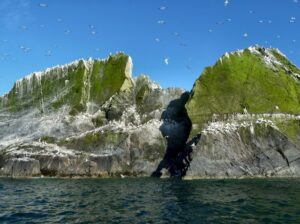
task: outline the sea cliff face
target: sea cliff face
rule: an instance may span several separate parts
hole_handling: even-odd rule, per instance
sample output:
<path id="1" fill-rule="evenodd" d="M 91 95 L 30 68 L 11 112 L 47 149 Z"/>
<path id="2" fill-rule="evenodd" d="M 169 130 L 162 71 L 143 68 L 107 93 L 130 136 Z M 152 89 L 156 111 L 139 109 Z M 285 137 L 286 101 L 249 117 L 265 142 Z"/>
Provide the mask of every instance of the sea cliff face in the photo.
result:
<path id="1" fill-rule="evenodd" d="M 243 50 L 225 54 L 213 67 L 206 68 L 204 72 L 195 83 L 189 100 L 186 105 L 188 115 L 192 123 L 190 139 L 195 142 L 187 150 L 191 158 L 186 178 L 215 178 L 238 177 L 267 177 L 271 176 L 284 177 L 299 177 L 300 149 L 300 70 L 287 59 L 278 49 L 266 49 L 256 46 Z"/>
<path id="2" fill-rule="evenodd" d="M 9 93 L 1 98 L 0 115 L 0 176 L 59 176 L 63 177 L 76 176 L 96 176 L 143 175 L 150 176 L 164 156 L 167 147 L 170 141 L 184 145 L 188 136 L 180 133 L 186 133 L 186 125 L 180 114 L 188 97 L 182 97 L 184 90 L 175 88 L 163 89 L 144 75 L 135 78 L 131 77 L 132 65 L 131 58 L 124 54 L 120 53 L 103 60 L 78 61 L 71 64 L 50 69 L 44 72 L 34 73 L 17 82 Z"/>
<path id="3" fill-rule="evenodd" d="M 291 118 L 285 115 L 280 116 L 280 118 L 269 115 L 255 115 L 248 119 L 237 118 L 233 120 L 219 121 L 212 122 L 202 131 L 197 143 L 191 147 L 192 160 L 186 176 L 186 178 L 230 178 L 253 177 L 299 177 L 300 171 L 300 153 L 299 146 L 290 138 L 285 135 L 275 124 L 276 121 L 281 123 L 282 119 L 299 123 L 300 117 L 295 117 Z"/>
<path id="4" fill-rule="evenodd" d="M 77 176 L 101 177 L 106 176 L 172 176 L 188 178 L 230 178 L 253 177 L 300 177 L 300 70 L 276 49 L 266 49 L 256 46 L 244 50 L 226 54 L 212 67 L 206 69 L 196 82 L 190 93 L 178 88 L 163 89 L 144 75 L 132 78 L 132 59 L 121 52 L 104 60 L 80 60 L 67 65 L 54 67 L 43 72 L 34 73 L 16 82 L 11 91 L 0 99 L 0 175 L 17 177 L 44 176 L 72 177 Z"/>

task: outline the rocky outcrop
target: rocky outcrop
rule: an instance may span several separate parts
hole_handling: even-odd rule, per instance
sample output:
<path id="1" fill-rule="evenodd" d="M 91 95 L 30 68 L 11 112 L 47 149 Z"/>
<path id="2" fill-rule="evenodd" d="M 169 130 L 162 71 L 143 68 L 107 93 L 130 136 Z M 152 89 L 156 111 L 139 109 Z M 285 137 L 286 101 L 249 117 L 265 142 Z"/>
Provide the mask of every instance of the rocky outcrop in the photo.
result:
<path id="1" fill-rule="evenodd" d="M 253 177 L 300 177 L 300 104 L 299 100 L 300 94 L 299 69 L 289 61 L 278 49 L 266 49 L 256 46 L 240 51 L 225 54 L 215 65 L 206 69 L 196 82 L 191 93 L 190 98 L 186 105 L 188 115 L 192 123 L 192 128 L 189 142 L 182 156 L 177 163 L 181 172 L 183 166 L 187 178 L 230 178 Z"/>
<path id="2" fill-rule="evenodd" d="M 8 158 L 2 166 L 1 165 L 0 174 L 2 176 L 21 177 L 25 177 L 40 176 L 41 174 L 40 169 L 40 165 L 39 161 L 31 158 L 25 157 L 21 158 Z"/>
<path id="3" fill-rule="evenodd" d="M 202 131 L 197 143 L 191 147 L 192 159 L 191 163 L 185 178 L 230 178 L 253 177 L 300 177 L 300 147 L 294 143 L 271 123 L 266 120 L 257 120 L 259 121 L 239 124 L 236 122 L 232 123 L 226 122 L 216 122 L 210 123 L 208 127 Z"/>
<path id="4" fill-rule="evenodd" d="M 24 177 L 37 176 L 75 177 L 132 176 L 170 176 L 190 179 L 197 178 L 287 177 L 300 177 L 300 94 L 299 69 L 277 50 L 251 47 L 245 50 L 225 54 L 213 67 L 207 68 L 196 82 L 191 93 L 175 88 L 163 89 L 144 75 L 135 78 L 131 76 L 133 64 L 130 57 L 122 53 L 111 56 L 104 60 L 83 60 L 30 75 L 16 83 L 11 91 L 0 99 L 0 176 Z"/>
<path id="5" fill-rule="evenodd" d="M 66 177 L 79 176 L 116 176 L 123 175 L 150 176 L 164 158 L 167 147 L 171 145 L 170 150 L 180 150 L 173 146 L 179 144 L 184 145 L 188 135 L 180 134 L 186 132 L 186 121 L 182 119 L 180 114 L 188 96 L 183 90 L 176 88 L 163 89 L 144 75 L 132 79 L 131 74 L 133 65 L 130 57 L 121 53 L 104 60 L 81 60 L 67 65 L 46 70 L 45 72 L 35 73 L 17 82 L 9 93 L 1 98 L 0 115 L 0 175 L 11 176 L 34 176 L 38 175 Z M 28 162 L 11 162 L 16 160 Z"/>
<path id="6" fill-rule="evenodd" d="M 300 70 L 287 59 L 279 50 L 273 49 L 267 49 L 256 46 L 244 50 L 227 53 L 219 59 L 214 66 L 206 68 L 203 73 L 196 81 L 192 90 L 190 98 L 186 106 L 188 114 L 193 124 L 192 131 L 192 135 L 201 132 L 207 122 L 211 121 L 214 115 L 223 116 L 247 112 L 251 114 L 279 113 L 300 115 L 300 105 L 299 101 L 300 95 L 300 80 L 299 78 Z"/>

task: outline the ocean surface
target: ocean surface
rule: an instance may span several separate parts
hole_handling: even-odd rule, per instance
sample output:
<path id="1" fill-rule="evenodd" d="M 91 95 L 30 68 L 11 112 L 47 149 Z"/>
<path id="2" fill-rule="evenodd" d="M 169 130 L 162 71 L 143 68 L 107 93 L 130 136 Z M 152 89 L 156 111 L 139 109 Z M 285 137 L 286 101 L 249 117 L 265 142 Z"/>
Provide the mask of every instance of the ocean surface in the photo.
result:
<path id="1" fill-rule="evenodd" d="M 121 179 L 114 178 L 110 179 L 0 179 L 0 223 L 300 223 L 300 179 L 259 179 L 237 180 L 194 180 L 190 181 L 171 179 L 139 178 L 127 178 Z"/>

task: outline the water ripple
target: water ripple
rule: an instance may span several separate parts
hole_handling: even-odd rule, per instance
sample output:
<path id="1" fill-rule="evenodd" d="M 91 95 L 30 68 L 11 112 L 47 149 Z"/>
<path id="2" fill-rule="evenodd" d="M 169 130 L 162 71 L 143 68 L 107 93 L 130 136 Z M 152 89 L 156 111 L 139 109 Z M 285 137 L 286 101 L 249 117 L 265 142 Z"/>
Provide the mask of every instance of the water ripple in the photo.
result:
<path id="1" fill-rule="evenodd" d="M 0 223 L 120 223 L 259 223 L 300 223 L 300 183 L 299 179 L 253 180 L 201 180 L 189 181 L 167 180 L 148 178 L 127 178 L 123 179 L 84 179 L 80 180 L 64 179 L 46 179 L 24 180 L 0 179 Z"/>

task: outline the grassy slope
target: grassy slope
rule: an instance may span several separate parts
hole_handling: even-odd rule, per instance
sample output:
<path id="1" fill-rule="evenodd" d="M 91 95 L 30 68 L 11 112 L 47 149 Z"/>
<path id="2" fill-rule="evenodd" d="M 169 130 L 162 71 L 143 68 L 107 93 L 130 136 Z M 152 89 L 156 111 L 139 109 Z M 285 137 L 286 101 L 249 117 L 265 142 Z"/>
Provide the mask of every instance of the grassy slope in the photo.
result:
<path id="1" fill-rule="evenodd" d="M 250 50 L 245 50 L 241 57 L 237 53 L 231 54 L 229 58 L 223 57 L 222 63 L 220 60 L 212 67 L 206 68 L 204 72 L 198 79 L 194 85 L 190 99 L 186 106 L 189 115 L 193 124 L 199 125 L 192 130 L 194 134 L 200 130 L 204 122 L 209 121 L 213 113 L 220 114 L 236 113 L 237 112 L 241 113 L 246 106 L 249 113 L 271 113 L 275 111 L 275 107 L 278 106 L 281 113 L 300 114 L 300 84 L 293 76 L 289 74 L 282 68 L 278 68 L 274 70 L 266 66 L 262 58 L 250 53 Z M 281 55 L 277 53 L 276 58 L 285 64 L 288 68 L 293 69 L 292 71 L 300 74 L 300 71 Z"/>

